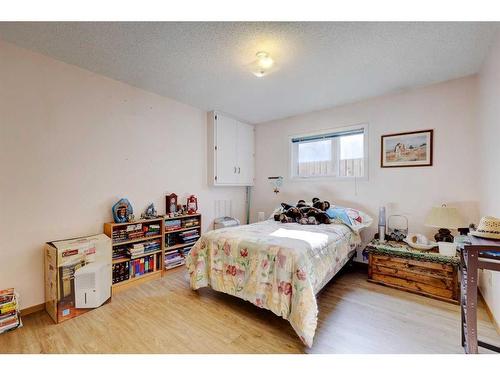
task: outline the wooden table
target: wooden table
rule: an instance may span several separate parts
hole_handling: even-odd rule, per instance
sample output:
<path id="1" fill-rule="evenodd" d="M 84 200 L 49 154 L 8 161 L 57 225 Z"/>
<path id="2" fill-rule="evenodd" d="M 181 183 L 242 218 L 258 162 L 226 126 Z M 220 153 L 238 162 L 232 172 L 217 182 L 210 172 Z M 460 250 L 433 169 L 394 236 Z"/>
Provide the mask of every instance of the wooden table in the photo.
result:
<path id="1" fill-rule="evenodd" d="M 404 242 L 387 241 L 381 244 L 378 240 L 372 240 L 365 249 L 365 254 L 369 255 L 368 281 L 452 303 L 459 305 L 458 269 L 460 260 L 458 256 L 444 256 L 435 251 L 420 251 L 412 248 Z"/>
<path id="2" fill-rule="evenodd" d="M 496 352 L 500 352 L 500 347 L 478 340 L 477 327 L 477 305 L 478 283 L 478 269 L 484 269 L 496 271 L 500 271 L 500 241 L 496 241 L 470 236 L 470 240 L 471 244 L 464 244 L 461 249 L 460 254 L 461 286 L 461 333 L 462 345 L 467 354 L 477 354 L 479 346 L 483 347 Z"/>

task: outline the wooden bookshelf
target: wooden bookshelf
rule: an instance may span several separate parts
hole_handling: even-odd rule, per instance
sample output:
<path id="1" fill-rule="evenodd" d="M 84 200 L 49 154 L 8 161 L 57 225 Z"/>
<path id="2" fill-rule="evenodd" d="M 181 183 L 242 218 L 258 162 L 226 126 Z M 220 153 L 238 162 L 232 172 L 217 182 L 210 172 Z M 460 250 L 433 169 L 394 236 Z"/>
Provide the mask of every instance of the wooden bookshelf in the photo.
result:
<path id="1" fill-rule="evenodd" d="M 112 285 L 113 292 L 117 292 L 128 287 L 160 277 L 161 277 L 164 270 L 164 256 L 165 246 L 164 225 L 164 216 L 153 219 L 141 220 L 128 223 L 104 223 L 104 233 L 112 239 L 112 244 L 113 250 L 144 242 L 159 240 L 160 244 L 160 248 L 156 250 L 147 252 L 146 253 L 113 260 L 113 268 L 122 266 L 125 273 L 128 266 L 129 278 L 121 281 L 115 282 Z M 128 239 L 126 238 L 118 240 L 112 235 L 120 231 L 127 230 L 127 227 L 141 224 L 142 231 L 150 225 L 159 225 L 159 234 L 146 235 L 136 238 Z M 144 265 L 144 273 L 136 274 L 133 269 L 133 260 L 154 256 L 154 269 L 146 273 L 146 265 Z M 146 258 L 144 264 L 149 264 Z M 128 262 L 128 265 L 124 264 Z"/>
<path id="2" fill-rule="evenodd" d="M 166 255 L 178 252 L 179 256 L 184 256 L 182 249 L 190 247 L 194 245 L 199 237 L 198 237 L 187 243 L 181 243 L 182 233 L 196 230 L 198 236 L 201 236 L 202 220 L 202 214 L 196 214 L 176 216 L 174 217 L 162 216 L 154 219 L 140 220 L 128 223 L 104 223 L 104 233 L 111 238 L 113 249 L 124 247 L 143 242 L 147 242 L 155 240 L 160 240 L 160 249 L 133 256 L 129 256 L 112 260 L 113 267 L 119 265 L 126 266 L 123 264 L 129 262 L 129 278 L 112 284 L 113 293 L 115 293 L 140 283 L 147 282 L 161 277 L 166 270 L 176 268 L 185 264 L 185 260 L 172 267 L 166 267 Z M 120 230 L 126 230 L 127 226 L 137 225 L 135 224 L 150 225 L 160 225 L 160 234 L 149 235 L 136 238 L 118 240 L 113 237 L 113 233 Z M 153 271 L 145 273 L 132 277 L 132 261 L 153 255 L 155 257 L 155 267 Z M 196 225 L 167 230 L 166 223 L 178 219 L 183 227 L 187 221 L 193 220 Z M 174 239 L 179 242 L 167 247 L 167 240 L 169 236 L 176 236 Z"/>
<path id="3" fill-rule="evenodd" d="M 163 266 L 165 270 L 176 268 L 185 264 L 184 260 L 174 266 L 170 266 L 167 262 L 167 256 L 172 257 L 175 253 L 180 258 L 184 258 L 185 254 L 182 250 L 189 247 L 192 247 L 201 236 L 202 218 L 200 213 L 195 214 L 170 217 L 165 216 L 164 223 L 164 241 L 165 245 L 164 256 L 164 264 Z M 183 234 L 189 231 L 196 231 L 196 235 L 199 236 L 188 242 L 183 242 Z M 176 221 L 180 221 L 180 228 L 176 227 L 173 230 L 168 228 L 169 224 L 167 224 Z M 187 226 L 185 225 L 189 222 L 193 222 L 196 224 Z"/>

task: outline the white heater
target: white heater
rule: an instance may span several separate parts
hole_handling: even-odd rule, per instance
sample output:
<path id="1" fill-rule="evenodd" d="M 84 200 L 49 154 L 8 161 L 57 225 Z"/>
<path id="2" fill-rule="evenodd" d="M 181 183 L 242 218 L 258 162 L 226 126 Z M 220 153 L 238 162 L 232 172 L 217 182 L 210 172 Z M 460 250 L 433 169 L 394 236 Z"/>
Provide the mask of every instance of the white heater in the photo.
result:
<path id="1" fill-rule="evenodd" d="M 94 262 L 82 267 L 75 271 L 74 275 L 75 297 L 75 308 L 95 308 L 101 306 L 111 295 L 111 281 L 112 277 L 110 264 L 99 262 Z"/>

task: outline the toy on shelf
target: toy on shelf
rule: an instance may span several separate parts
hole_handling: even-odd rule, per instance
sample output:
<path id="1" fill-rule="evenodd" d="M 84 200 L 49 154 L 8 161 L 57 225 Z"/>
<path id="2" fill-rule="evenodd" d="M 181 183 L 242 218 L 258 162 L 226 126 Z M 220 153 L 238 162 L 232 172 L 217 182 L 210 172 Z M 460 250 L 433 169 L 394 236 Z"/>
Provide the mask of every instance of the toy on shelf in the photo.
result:
<path id="1" fill-rule="evenodd" d="M 141 219 L 154 219 L 159 217 L 157 213 L 157 211 L 154 206 L 154 203 L 151 203 L 146 209 L 142 215 L 141 214 Z"/>
<path id="2" fill-rule="evenodd" d="M 133 213 L 133 209 L 128 199 L 123 198 L 113 205 L 112 209 L 113 219 L 115 223 L 125 223 L 133 220 L 134 218 Z"/>

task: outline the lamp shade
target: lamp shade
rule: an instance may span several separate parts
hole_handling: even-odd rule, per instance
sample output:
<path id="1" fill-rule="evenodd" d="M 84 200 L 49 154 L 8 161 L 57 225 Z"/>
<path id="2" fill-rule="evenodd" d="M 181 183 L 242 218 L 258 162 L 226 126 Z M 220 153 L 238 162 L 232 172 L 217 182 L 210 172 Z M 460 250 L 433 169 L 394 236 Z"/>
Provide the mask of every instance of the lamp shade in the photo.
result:
<path id="1" fill-rule="evenodd" d="M 430 227 L 450 229 L 456 229 L 462 225 L 463 221 L 457 209 L 453 207 L 447 207 L 443 205 L 442 207 L 433 207 L 430 212 L 425 221 L 425 225 Z"/>

